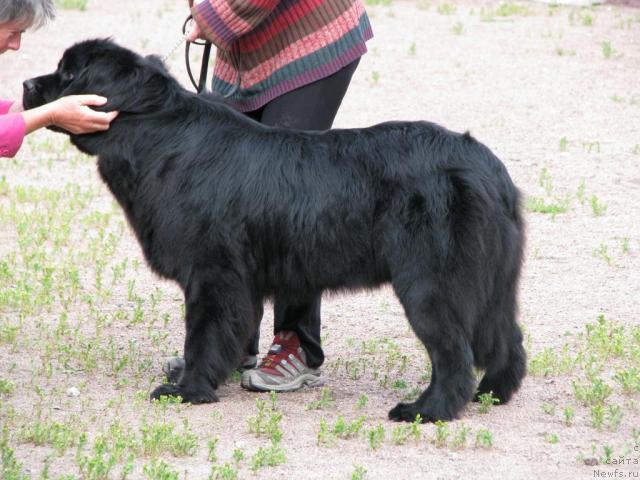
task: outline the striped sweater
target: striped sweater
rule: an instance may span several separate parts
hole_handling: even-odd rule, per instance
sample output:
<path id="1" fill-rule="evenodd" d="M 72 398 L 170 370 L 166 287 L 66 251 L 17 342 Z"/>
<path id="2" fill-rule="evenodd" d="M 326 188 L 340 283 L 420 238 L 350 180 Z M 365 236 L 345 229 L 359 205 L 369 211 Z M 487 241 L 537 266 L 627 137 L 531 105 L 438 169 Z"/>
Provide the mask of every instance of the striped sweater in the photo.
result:
<path id="1" fill-rule="evenodd" d="M 206 0 L 192 6 L 192 14 L 206 37 L 218 48 L 213 75 L 212 89 L 223 95 L 230 95 L 229 103 L 241 111 L 251 111 L 259 108 L 280 95 L 330 75 L 357 59 L 367 51 L 365 42 L 373 36 L 366 12 L 360 0 Z"/>

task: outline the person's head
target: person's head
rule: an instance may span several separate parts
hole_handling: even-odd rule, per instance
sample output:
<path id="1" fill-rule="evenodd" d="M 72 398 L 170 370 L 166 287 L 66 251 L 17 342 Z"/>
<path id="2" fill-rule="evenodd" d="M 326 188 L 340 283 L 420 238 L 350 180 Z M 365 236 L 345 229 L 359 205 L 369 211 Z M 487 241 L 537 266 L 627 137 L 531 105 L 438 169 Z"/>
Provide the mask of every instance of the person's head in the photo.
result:
<path id="1" fill-rule="evenodd" d="M 55 11 L 53 0 L 2 0 L 0 3 L 0 55 L 8 50 L 18 50 L 20 47 L 22 33 L 27 29 L 33 27 L 38 28 L 54 17 Z"/>

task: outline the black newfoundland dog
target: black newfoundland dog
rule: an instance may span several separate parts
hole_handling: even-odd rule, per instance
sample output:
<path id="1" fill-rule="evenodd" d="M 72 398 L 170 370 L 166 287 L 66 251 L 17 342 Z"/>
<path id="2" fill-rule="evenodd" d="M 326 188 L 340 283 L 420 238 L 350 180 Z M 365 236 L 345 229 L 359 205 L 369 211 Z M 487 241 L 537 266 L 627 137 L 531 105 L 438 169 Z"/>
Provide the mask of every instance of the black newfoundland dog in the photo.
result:
<path id="1" fill-rule="evenodd" d="M 24 106 L 29 109 L 68 94 L 97 93 L 110 100 L 100 109 L 121 111 L 108 132 L 71 136 L 72 143 L 84 153 L 97 156 L 99 173 L 124 210 L 151 268 L 161 276 L 177 281 L 185 293 L 186 309 L 185 369 L 178 383 L 160 385 L 150 396 L 180 395 L 185 402 L 200 403 L 217 401 L 216 390 L 238 364 L 245 345 L 256 327 L 264 299 L 277 294 L 291 304 L 307 302 L 319 292 L 371 288 L 390 281 L 415 333 L 424 344 L 432 362 L 431 383 L 414 403 L 400 403 L 388 413 L 392 420 L 413 421 L 418 413 L 426 421 L 455 419 L 475 394 L 490 392 L 505 404 L 519 387 L 527 366 L 521 331 L 516 321 L 516 300 L 524 237 L 518 192 L 500 159 L 468 134 L 457 134 L 428 122 L 390 122 L 367 128 L 310 132 L 267 127 L 245 117 L 215 98 L 190 93 L 171 77 L 157 57 L 142 57 L 106 39 L 81 42 L 66 51 L 55 73 L 25 81 Z M 477 389 L 473 366 L 486 370 Z"/>

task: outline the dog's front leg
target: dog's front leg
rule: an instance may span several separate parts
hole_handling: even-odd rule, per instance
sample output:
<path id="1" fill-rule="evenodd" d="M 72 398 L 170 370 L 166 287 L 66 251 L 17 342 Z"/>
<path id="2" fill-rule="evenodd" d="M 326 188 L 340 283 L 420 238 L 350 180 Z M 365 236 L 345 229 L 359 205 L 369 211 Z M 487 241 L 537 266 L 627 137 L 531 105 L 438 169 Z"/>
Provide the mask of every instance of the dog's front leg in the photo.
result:
<path id="1" fill-rule="evenodd" d="M 183 402 L 196 403 L 208 403 L 218 401 L 215 390 L 227 378 L 238 363 L 244 345 L 252 329 L 253 319 L 250 315 L 250 303 L 243 300 L 248 297 L 240 285 L 232 286 L 228 276 L 218 272 L 215 276 L 211 275 L 206 279 L 192 279 L 185 292 L 186 308 L 186 334 L 184 351 L 185 369 L 177 385 L 171 384 L 160 385 L 151 394 L 151 399 L 159 399 L 162 395 L 182 397 Z M 208 280 L 215 277 L 216 281 Z"/>

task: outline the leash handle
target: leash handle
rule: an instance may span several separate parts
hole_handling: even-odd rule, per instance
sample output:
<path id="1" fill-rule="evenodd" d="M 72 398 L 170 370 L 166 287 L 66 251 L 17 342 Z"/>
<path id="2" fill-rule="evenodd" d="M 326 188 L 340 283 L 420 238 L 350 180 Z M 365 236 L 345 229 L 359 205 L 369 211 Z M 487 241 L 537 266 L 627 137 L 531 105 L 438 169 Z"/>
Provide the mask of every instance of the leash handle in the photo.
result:
<path id="1" fill-rule="evenodd" d="M 199 80 L 198 84 L 196 88 L 198 94 L 202 93 L 206 90 L 207 76 L 209 62 L 211 49 L 211 43 L 207 41 L 204 46 L 203 55 L 200 72 Z"/>
<path id="2" fill-rule="evenodd" d="M 207 41 L 197 41 L 191 42 L 187 39 L 189 32 L 188 33 L 190 23 L 193 19 L 192 15 L 189 15 L 185 20 L 182 27 L 183 38 L 185 42 L 185 62 L 188 75 L 193 86 L 198 94 L 203 93 L 206 89 L 206 85 L 208 66 L 211 48 L 211 43 Z M 204 46 L 203 57 L 200 72 L 199 80 L 196 82 L 191 69 L 190 54 L 190 47 L 192 43 L 199 46 Z"/>
<path id="3" fill-rule="evenodd" d="M 189 22 L 194 19 L 190 14 L 185 21 L 182 28 L 184 37 L 186 41 L 185 46 L 185 62 L 188 75 L 193 86 L 198 94 L 205 92 L 206 88 L 208 68 L 212 44 L 208 41 L 197 41 L 191 42 L 186 39 Z M 200 46 L 204 46 L 199 78 L 197 83 L 191 70 L 190 57 L 190 47 L 192 43 Z M 232 49 L 231 56 L 231 61 L 237 72 L 236 82 L 233 89 L 228 93 L 224 95 L 224 98 L 229 98 L 239 90 L 241 83 L 241 78 L 234 52 Z"/>
<path id="4" fill-rule="evenodd" d="M 206 84 L 209 60 L 210 56 L 211 46 L 210 42 L 204 43 L 196 43 L 187 41 L 185 45 L 185 63 L 188 76 L 191 83 L 198 94 L 203 93 L 206 89 Z M 190 51 L 191 43 L 198 45 L 204 45 L 203 56 L 200 71 L 200 75 L 197 83 L 191 70 Z"/>

